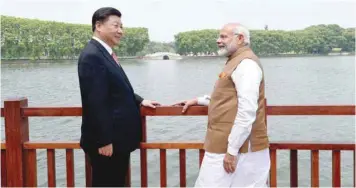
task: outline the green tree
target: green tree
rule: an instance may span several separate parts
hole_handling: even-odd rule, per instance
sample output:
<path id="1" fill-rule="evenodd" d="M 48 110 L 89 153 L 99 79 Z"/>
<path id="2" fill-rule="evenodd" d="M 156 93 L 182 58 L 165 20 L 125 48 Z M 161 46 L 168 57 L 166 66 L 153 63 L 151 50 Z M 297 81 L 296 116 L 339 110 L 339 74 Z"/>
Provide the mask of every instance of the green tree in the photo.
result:
<path id="1" fill-rule="evenodd" d="M 347 52 L 355 52 L 355 28 L 349 28 L 345 29 L 335 24 L 330 25 L 316 25 L 308 27 L 302 30 L 287 31 L 266 29 L 264 30 L 251 30 L 251 46 L 257 55 L 262 55 L 293 54 L 327 54 L 334 48 L 342 48 L 342 51 Z M 175 35 L 175 46 L 177 53 L 184 55 L 191 53 L 195 54 L 208 52 L 213 53 L 217 51 L 216 39 L 218 35 L 218 30 L 210 29 L 206 29 L 202 30 L 197 30 L 182 32 Z"/>
<path id="2" fill-rule="evenodd" d="M 79 24 L 71 24 L 59 22 L 47 21 L 42 21 L 35 19 L 29 19 L 6 16 L 1 16 L 1 50 L 2 58 L 7 59 L 16 59 L 23 58 L 40 59 L 44 58 L 57 59 L 62 59 L 77 58 L 81 51 L 91 38 L 93 34 L 91 30 L 91 25 Z M 120 56 L 132 56 L 143 50 L 149 41 L 148 28 L 124 28 L 125 34 L 121 42 L 119 47 L 114 49 Z"/>

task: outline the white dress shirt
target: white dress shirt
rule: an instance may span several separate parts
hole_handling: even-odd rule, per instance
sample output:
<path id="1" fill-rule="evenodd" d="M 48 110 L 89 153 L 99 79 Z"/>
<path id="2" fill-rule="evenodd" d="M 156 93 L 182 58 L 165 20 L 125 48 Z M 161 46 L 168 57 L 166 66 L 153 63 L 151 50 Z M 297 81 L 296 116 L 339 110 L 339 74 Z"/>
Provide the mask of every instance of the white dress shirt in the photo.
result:
<path id="1" fill-rule="evenodd" d="M 232 74 L 232 79 L 234 83 L 237 90 L 238 104 L 237 114 L 232 128 L 228 138 L 228 153 L 235 156 L 237 155 L 240 148 L 243 144 L 249 135 L 252 129 L 252 125 L 256 118 L 256 114 L 258 107 L 258 103 L 259 91 L 260 83 L 262 79 L 262 71 L 256 62 L 250 59 L 244 59 L 237 67 Z M 198 105 L 209 105 L 210 100 L 210 96 L 206 95 L 202 97 L 198 97 Z M 249 152 L 250 150 L 250 143 L 249 145 Z"/>
<path id="2" fill-rule="evenodd" d="M 107 50 L 110 55 L 112 55 L 113 50 L 112 49 L 110 46 L 103 41 L 97 37 L 93 36 L 92 38 L 96 40 L 101 44 L 103 45 L 106 50 Z"/>

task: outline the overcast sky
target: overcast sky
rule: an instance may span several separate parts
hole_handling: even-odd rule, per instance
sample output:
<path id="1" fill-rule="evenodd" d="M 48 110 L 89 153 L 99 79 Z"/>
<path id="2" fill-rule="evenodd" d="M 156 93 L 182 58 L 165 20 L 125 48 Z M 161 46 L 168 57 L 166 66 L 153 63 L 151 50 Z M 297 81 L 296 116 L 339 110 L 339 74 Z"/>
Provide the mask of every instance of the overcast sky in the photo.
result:
<path id="1" fill-rule="evenodd" d="M 154 41 L 173 41 L 173 36 L 179 32 L 196 29 L 204 29 L 208 28 L 219 29 L 224 24 L 228 22 L 239 22 L 245 25 L 251 29 L 263 29 L 266 24 L 272 29 L 282 29 L 286 30 L 297 29 L 302 29 L 311 25 L 320 24 L 337 24 L 343 27 L 356 27 L 356 0 L 1 0 L 1 15 L 5 15 L 29 18 L 35 18 L 43 20 L 50 20 L 74 23 L 91 24 L 91 18 L 94 11 L 99 8 L 105 6 L 111 6 L 120 10 L 123 15 L 122 20 L 125 27 L 147 27 L 149 30 L 150 39 Z"/>

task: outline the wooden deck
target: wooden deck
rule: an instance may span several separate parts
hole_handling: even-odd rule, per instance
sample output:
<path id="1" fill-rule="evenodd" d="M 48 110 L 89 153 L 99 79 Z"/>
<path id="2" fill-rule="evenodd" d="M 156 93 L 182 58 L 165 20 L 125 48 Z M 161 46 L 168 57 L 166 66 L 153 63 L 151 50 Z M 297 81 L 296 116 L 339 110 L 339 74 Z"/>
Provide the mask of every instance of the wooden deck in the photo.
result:
<path id="1" fill-rule="evenodd" d="M 52 187 L 56 186 L 55 149 L 66 149 L 66 174 L 67 186 L 71 187 L 75 186 L 74 166 L 74 149 L 80 149 L 78 142 L 62 141 L 55 141 L 37 142 L 29 140 L 29 125 L 28 121 L 29 117 L 58 116 L 81 116 L 81 107 L 28 107 L 28 102 L 26 98 L 17 98 L 4 101 L 4 108 L 1 109 L 1 116 L 5 118 L 5 131 L 6 139 L 4 143 L 1 143 L 1 185 L 9 187 L 37 186 L 37 168 L 36 149 L 47 149 L 48 186 Z M 337 187 L 341 187 L 341 151 L 347 150 L 353 153 L 353 183 L 355 187 L 355 142 L 342 143 L 308 142 L 283 141 L 271 143 L 270 149 L 271 161 L 271 167 L 269 184 L 271 188 L 278 186 L 277 181 L 277 150 L 290 150 L 290 187 L 298 187 L 298 150 L 306 150 L 310 151 L 311 157 L 310 186 L 315 187 L 319 187 L 319 151 L 324 150 L 332 151 L 332 185 L 329 186 Z M 146 116 L 203 116 L 207 115 L 207 107 L 199 106 L 191 107 L 185 114 L 181 114 L 181 107 L 171 107 L 167 106 L 154 109 L 142 108 L 142 126 L 144 132 L 140 149 L 141 187 L 147 187 L 148 183 L 147 168 L 147 150 L 160 150 L 160 181 L 161 187 L 167 187 L 167 171 L 166 154 L 167 150 L 179 150 L 180 180 L 180 187 L 186 187 L 186 150 L 196 150 L 199 154 L 199 162 L 201 163 L 204 153 L 202 142 L 161 142 L 147 143 L 146 122 Z M 355 106 L 267 106 L 267 116 L 274 116 L 297 115 L 314 115 L 323 116 L 346 115 L 355 115 Z M 85 158 L 86 186 L 90 186 L 91 175 L 91 171 L 87 158 Z M 127 182 L 129 187 L 131 174 L 129 168 L 130 175 Z"/>

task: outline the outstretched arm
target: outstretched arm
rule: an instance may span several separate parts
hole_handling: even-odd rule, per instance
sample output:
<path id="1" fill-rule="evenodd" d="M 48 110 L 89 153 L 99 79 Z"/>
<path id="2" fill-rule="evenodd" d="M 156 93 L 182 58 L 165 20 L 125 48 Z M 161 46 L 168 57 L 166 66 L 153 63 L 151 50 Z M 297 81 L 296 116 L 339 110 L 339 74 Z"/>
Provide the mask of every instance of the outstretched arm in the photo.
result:
<path id="1" fill-rule="evenodd" d="M 195 98 L 188 100 L 183 100 L 178 102 L 172 105 L 175 106 L 183 106 L 182 111 L 182 113 L 185 113 L 189 106 L 196 105 L 201 105 L 208 106 L 210 102 L 210 96 L 206 95 L 203 95 L 205 96 Z"/>
<path id="2" fill-rule="evenodd" d="M 197 100 L 197 104 L 200 105 L 208 106 L 210 102 L 210 98 L 211 99 L 209 95 L 205 95 L 201 97 L 198 97 Z"/>
<path id="3" fill-rule="evenodd" d="M 256 114 L 258 107 L 258 103 L 259 91 L 260 83 L 262 79 L 262 71 L 255 61 L 248 59 L 244 59 L 232 74 L 232 78 L 234 82 L 237 89 L 238 104 L 238 108 L 236 118 L 230 134 L 228 138 L 228 153 L 231 155 L 236 156 L 239 150 L 243 144 L 250 134 L 252 127 L 252 125 L 256 118 Z"/>

